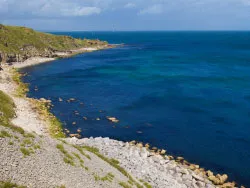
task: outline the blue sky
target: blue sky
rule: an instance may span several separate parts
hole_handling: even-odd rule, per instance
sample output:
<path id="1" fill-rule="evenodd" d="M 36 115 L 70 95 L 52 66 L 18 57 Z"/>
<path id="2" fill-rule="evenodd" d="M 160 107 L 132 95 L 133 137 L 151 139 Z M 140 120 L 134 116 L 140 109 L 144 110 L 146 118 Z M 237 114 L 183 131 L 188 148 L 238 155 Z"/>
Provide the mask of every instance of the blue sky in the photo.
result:
<path id="1" fill-rule="evenodd" d="M 0 22 L 4 24 L 26 26 L 41 30 L 112 30 L 113 26 L 117 30 L 250 30 L 250 0 L 0 0 Z"/>

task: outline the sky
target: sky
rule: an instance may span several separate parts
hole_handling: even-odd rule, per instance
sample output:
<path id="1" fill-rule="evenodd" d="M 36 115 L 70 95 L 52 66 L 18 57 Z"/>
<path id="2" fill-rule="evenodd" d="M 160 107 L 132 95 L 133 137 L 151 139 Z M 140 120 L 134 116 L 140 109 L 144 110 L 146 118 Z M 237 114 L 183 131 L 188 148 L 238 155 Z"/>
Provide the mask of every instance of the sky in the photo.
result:
<path id="1" fill-rule="evenodd" d="M 156 30 L 250 30 L 250 0 L 0 0 L 0 23 L 10 25 L 17 25 L 31 27 L 35 29 L 49 31 L 110 31 L 114 29 L 120 31 Z"/>

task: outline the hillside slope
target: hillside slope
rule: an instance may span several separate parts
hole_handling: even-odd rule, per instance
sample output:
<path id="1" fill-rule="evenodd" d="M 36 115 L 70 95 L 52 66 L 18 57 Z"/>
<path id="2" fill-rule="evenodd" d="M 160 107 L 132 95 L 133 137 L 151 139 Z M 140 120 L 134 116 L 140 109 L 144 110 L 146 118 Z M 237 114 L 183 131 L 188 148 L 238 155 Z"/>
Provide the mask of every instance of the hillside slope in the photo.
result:
<path id="1" fill-rule="evenodd" d="M 23 61 L 31 57 L 37 56 L 44 57 L 57 57 L 56 52 L 66 52 L 72 50 L 74 50 L 85 47 L 95 47 L 106 46 L 107 42 L 97 40 L 79 39 L 73 38 L 69 36 L 61 36 L 44 33 L 36 31 L 30 28 L 14 26 L 7 26 L 0 24 L 0 62 L 10 62 Z"/>

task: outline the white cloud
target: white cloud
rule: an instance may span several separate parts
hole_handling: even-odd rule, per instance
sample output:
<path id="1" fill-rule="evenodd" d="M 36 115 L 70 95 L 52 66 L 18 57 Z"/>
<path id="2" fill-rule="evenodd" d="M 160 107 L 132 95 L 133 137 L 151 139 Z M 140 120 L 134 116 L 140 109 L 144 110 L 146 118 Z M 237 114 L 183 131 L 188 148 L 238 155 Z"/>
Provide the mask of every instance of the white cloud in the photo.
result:
<path id="1" fill-rule="evenodd" d="M 199 14 L 208 15 L 219 13 L 225 13 L 238 15 L 241 14 L 250 15 L 250 10 L 248 9 L 250 5 L 250 0 L 180 0 L 108 0 L 41 0 L 0 0 L 0 20 L 6 19 L 21 19 L 19 18 L 28 19 L 40 18 L 42 19 L 66 17 L 78 17 L 95 15 L 100 14 L 104 12 L 111 14 L 116 10 L 122 10 L 126 15 L 126 9 L 130 9 L 134 8 L 140 10 L 137 15 L 158 14 L 164 13 L 176 14 L 178 17 L 178 14 L 182 15 L 183 12 L 189 15 L 194 15 L 195 13 L 202 12 Z M 115 16 L 119 18 L 119 15 Z"/>
<path id="2" fill-rule="evenodd" d="M 95 14 L 99 14 L 101 11 L 101 9 L 97 7 L 75 7 L 77 8 L 62 10 L 62 15 L 67 16 L 87 16 Z"/>
<path id="3" fill-rule="evenodd" d="M 128 8 L 135 8 L 136 6 L 136 4 L 132 3 L 128 3 L 123 7 Z"/>
<path id="4" fill-rule="evenodd" d="M 145 14 L 161 14 L 163 11 L 163 6 L 161 4 L 158 4 L 151 6 L 141 10 L 139 13 L 140 15 Z"/>
<path id="5" fill-rule="evenodd" d="M 89 2 L 89 0 L 82 0 L 84 1 L 77 0 L 73 0 L 69 1 L 65 0 L 41 0 L 37 1 L 31 0 L 0 0 L 0 15 L 6 13 L 4 17 L 15 18 L 23 17 L 28 18 L 34 18 L 38 17 L 43 18 L 47 18 L 70 17 L 74 17 L 87 16 L 95 14 L 100 14 L 102 10 L 100 7 L 96 6 L 93 5 L 93 2 Z M 11 10 L 15 10 L 13 11 L 5 11 L 9 8 L 7 7 L 11 7 Z"/>

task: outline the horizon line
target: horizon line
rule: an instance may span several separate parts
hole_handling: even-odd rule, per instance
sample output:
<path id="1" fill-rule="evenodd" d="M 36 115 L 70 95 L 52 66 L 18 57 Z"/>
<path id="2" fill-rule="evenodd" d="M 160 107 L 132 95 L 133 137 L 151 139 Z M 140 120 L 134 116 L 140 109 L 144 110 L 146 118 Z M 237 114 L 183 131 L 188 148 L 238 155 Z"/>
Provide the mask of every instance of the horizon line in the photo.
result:
<path id="1" fill-rule="evenodd" d="M 120 32 L 250 32 L 250 30 L 115 30 L 117 31 L 109 30 L 39 30 L 39 29 L 36 31 L 49 32 L 115 32 L 113 33 Z"/>

